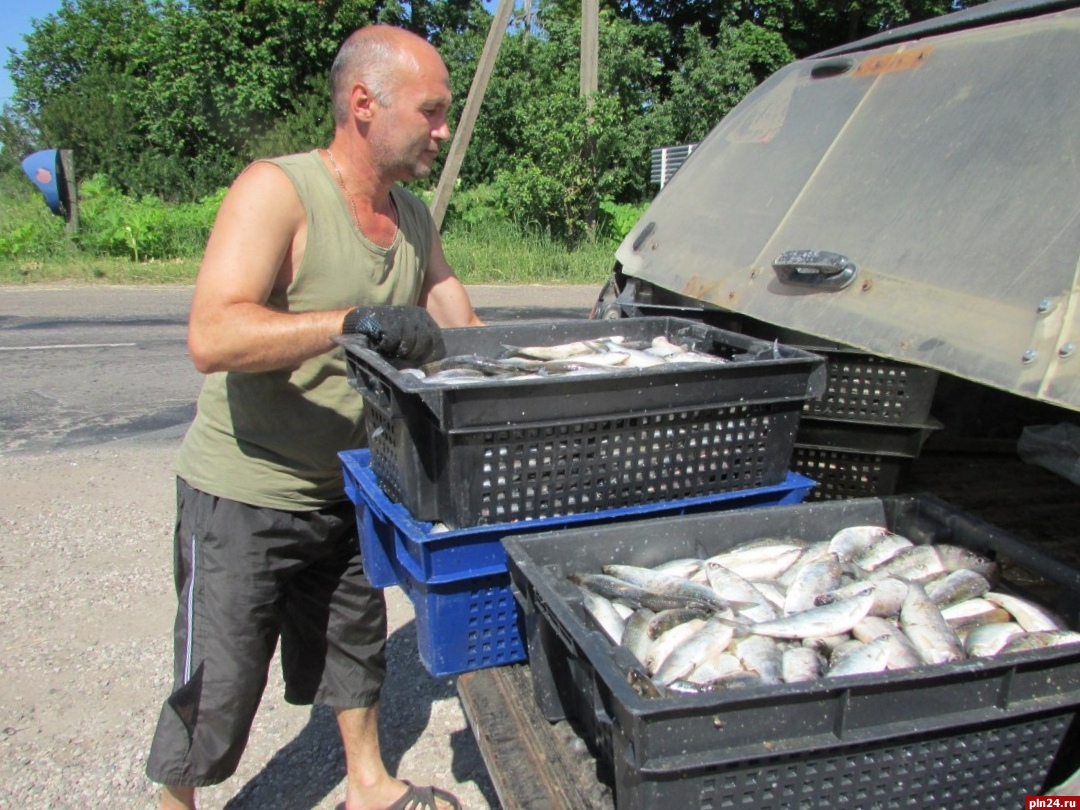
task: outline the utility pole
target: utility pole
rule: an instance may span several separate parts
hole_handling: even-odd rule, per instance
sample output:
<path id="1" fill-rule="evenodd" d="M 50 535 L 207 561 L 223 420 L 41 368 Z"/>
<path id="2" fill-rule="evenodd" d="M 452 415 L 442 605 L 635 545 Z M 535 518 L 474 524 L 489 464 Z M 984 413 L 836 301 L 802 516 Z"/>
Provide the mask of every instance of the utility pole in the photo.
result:
<path id="1" fill-rule="evenodd" d="M 468 146 L 483 99 L 514 5 L 514 0 L 501 0 L 492 21 L 482 54 L 474 76 L 464 108 L 448 153 L 430 209 L 437 228 L 441 230 L 443 219 Z"/>
<path id="2" fill-rule="evenodd" d="M 580 47 L 580 95 L 586 98 L 588 105 L 592 106 L 592 99 L 598 88 L 598 0 L 582 0 L 581 42 Z"/>

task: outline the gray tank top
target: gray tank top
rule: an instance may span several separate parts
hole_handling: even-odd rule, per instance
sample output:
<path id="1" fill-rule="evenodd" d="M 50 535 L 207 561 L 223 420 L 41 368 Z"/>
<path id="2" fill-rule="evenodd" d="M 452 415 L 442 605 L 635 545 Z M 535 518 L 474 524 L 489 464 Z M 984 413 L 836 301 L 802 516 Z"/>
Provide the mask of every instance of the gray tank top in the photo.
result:
<path id="1" fill-rule="evenodd" d="M 257 506 L 302 511 L 319 508 L 345 498 L 339 451 L 363 447 L 366 440 L 360 421 L 363 398 L 347 383 L 344 351 L 339 346 L 292 369 L 260 373 L 222 372 L 206 376 L 198 401 L 197 414 L 182 443 L 175 472 L 194 487 L 208 493 Z M 340 309 L 362 304 L 417 304 L 430 254 L 433 226 L 426 204 L 409 192 L 397 186 L 391 191 L 399 212 L 400 228 L 392 246 L 383 249 L 363 237 L 353 224 L 351 210 L 334 178 L 315 151 L 270 160 L 287 174 L 296 189 L 308 217 L 305 253 L 291 284 L 283 294 L 275 293 L 267 304 L 273 309 L 294 312 Z"/>

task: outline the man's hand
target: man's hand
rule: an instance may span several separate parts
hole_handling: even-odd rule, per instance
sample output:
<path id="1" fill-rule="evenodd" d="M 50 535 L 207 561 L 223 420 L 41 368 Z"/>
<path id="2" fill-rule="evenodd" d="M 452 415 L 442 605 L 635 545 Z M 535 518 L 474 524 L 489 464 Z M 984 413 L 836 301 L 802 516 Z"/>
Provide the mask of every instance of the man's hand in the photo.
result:
<path id="1" fill-rule="evenodd" d="M 387 358 L 407 360 L 418 364 L 442 358 L 446 354 L 440 328 L 426 309 L 416 306 L 403 306 L 384 305 L 367 307 L 355 307 L 345 315 L 342 333 L 365 335 L 370 341 L 373 349 Z"/>

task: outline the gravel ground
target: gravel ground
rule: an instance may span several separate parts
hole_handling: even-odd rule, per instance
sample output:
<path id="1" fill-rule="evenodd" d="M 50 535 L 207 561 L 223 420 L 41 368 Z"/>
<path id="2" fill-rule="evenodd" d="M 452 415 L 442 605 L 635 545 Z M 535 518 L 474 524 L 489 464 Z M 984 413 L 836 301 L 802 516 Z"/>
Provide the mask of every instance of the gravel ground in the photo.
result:
<path id="1" fill-rule="evenodd" d="M 154 807 L 158 790 L 142 773 L 148 743 L 170 680 L 170 640 L 174 606 L 171 575 L 171 533 L 175 501 L 171 465 L 181 437 L 177 434 L 121 441 L 80 450 L 0 457 L 0 808 L 13 810 L 106 807 L 113 809 Z M 386 590 L 390 610 L 389 671 L 381 708 L 381 733 L 387 766 L 400 777 L 450 788 L 472 810 L 500 807 L 450 679 L 429 677 L 417 658 L 413 606 L 397 587 Z M 239 772 L 223 784 L 199 792 L 203 810 L 333 810 L 344 797 L 342 751 L 332 713 L 328 709 L 290 706 L 283 701 L 280 673 L 275 666 Z"/>

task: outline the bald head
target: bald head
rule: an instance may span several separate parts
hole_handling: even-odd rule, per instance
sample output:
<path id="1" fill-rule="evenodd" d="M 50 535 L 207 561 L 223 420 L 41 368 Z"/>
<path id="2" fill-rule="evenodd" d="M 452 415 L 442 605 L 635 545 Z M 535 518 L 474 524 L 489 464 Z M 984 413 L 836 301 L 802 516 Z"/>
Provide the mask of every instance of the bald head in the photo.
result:
<path id="1" fill-rule="evenodd" d="M 341 125 L 349 119 L 349 94 L 354 84 L 363 83 L 380 105 L 387 107 L 392 104 L 394 92 L 402 76 L 418 69 L 418 58 L 438 53 L 426 40 L 404 29 L 386 25 L 372 25 L 357 30 L 342 44 L 331 68 L 330 86 L 336 124 Z"/>

